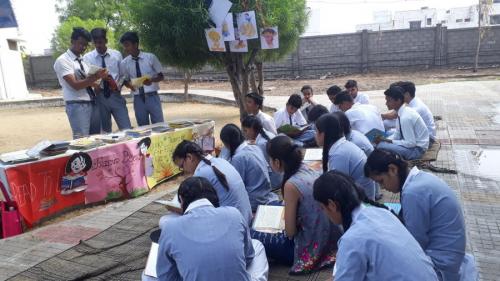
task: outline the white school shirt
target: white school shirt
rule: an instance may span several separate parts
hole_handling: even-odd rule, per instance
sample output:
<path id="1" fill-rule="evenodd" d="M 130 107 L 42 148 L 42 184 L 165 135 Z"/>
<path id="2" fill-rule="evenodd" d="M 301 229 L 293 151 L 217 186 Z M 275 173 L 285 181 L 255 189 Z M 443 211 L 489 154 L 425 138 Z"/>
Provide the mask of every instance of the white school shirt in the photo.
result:
<path id="1" fill-rule="evenodd" d="M 352 108 L 346 111 L 345 113 L 349 120 L 352 128 L 353 129 L 365 134 L 374 128 L 383 131 L 385 131 L 384 123 L 383 122 L 380 113 L 377 108 L 373 105 L 365 104 L 361 104 L 357 103 L 359 104 L 354 104 Z"/>
<path id="2" fill-rule="evenodd" d="M 424 122 L 428 130 L 429 134 L 432 139 L 436 139 L 436 129 L 433 115 L 427 105 L 420 99 L 416 97 L 412 99 L 408 105 L 411 109 L 412 108 L 420 115 Z"/>
<path id="3" fill-rule="evenodd" d="M 269 115 L 259 110 L 259 112 L 255 115 L 261 122 L 264 129 L 271 132 L 275 135 L 277 134 L 277 131 L 275 123 L 273 118 Z"/>
<path id="4" fill-rule="evenodd" d="M 428 148 L 429 144 L 429 133 L 427 128 L 423 120 L 417 112 L 413 109 L 405 105 L 403 105 L 398 111 L 398 116 L 399 120 L 396 118 L 396 126 L 395 133 L 389 137 L 393 142 L 394 144 L 410 148 L 417 147 L 415 146 L 421 147 L 425 152 Z"/>
<path id="5" fill-rule="evenodd" d="M 139 64 L 142 76 L 148 75 L 152 78 L 156 77 L 158 74 L 163 72 L 163 68 L 159 60 L 154 54 L 140 51 L 139 56 Z M 120 65 L 120 70 L 122 74 L 126 79 L 130 79 L 137 78 L 136 71 L 136 62 L 130 55 L 123 59 Z M 147 93 L 158 91 L 160 88 L 158 82 L 154 82 L 149 86 L 144 85 L 144 92 Z M 135 92 L 131 92 L 135 95 L 139 95 L 139 90 L 137 87 Z"/>
<path id="6" fill-rule="evenodd" d="M 68 49 L 65 53 L 61 54 L 56 60 L 54 65 L 54 69 L 56 73 L 57 77 L 62 88 L 64 101 L 90 101 L 90 98 L 85 88 L 78 90 L 71 87 L 64 79 L 65 76 L 70 75 L 74 75 L 76 80 L 84 80 L 87 75 L 89 68 L 88 64 L 84 61 L 82 57 L 77 57 L 72 51 Z M 77 58 L 82 59 L 82 63 L 84 67 L 85 71 L 83 73 L 85 77 L 83 77 Z"/>
<path id="7" fill-rule="evenodd" d="M 341 111 L 339 107 L 337 106 L 339 105 L 332 104 L 330 108 L 330 113 L 338 112 Z"/>
<path id="8" fill-rule="evenodd" d="M 83 56 L 85 62 L 90 65 L 94 65 L 102 68 L 102 56 L 105 55 L 105 62 L 108 73 L 112 76 L 115 81 L 119 81 L 120 75 L 120 64 L 123 58 L 119 51 L 113 49 L 107 48 L 106 53 L 102 55 L 95 49 Z"/>
<path id="9" fill-rule="evenodd" d="M 365 104 L 369 104 L 369 96 L 367 94 L 358 92 L 356 98 L 354 98 L 354 103 Z"/>
<path id="10" fill-rule="evenodd" d="M 287 124 L 291 125 L 295 127 L 301 127 L 305 125 L 307 125 L 307 123 L 300 110 L 298 110 L 292 115 L 291 116 L 292 124 L 290 124 L 290 115 L 286 109 L 287 108 L 283 108 L 275 112 L 274 117 L 276 128 L 279 128 L 284 125 Z"/>

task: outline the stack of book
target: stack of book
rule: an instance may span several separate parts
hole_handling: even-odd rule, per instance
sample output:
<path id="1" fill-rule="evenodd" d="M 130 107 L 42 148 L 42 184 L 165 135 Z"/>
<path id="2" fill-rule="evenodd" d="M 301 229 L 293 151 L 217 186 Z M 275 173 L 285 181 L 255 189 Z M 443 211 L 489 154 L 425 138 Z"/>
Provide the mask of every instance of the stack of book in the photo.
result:
<path id="1" fill-rule="evenodd" d="M 98 147 L 104 145 L 104 142 L 103 142 L 92 137 L 88 137 L 86 138 L 82 138 L 75 140 L 70 143 L 69 148 L 75 150 L 87 150 Z"/>
<path id="2" fill-rule="evenodd" d="M 138 129 L 133 129 L 126 131 L 126 135 L 133 138 L 137 138 L 149 136 L 151 135 L 151 129 L 137 128 Z"/>
<path id="3" fill-rule="evenodd" d="M 53 156 L 65 153 L 69 148 L 70 142 L 62 141 L 58 142 L 52 142 L 52 144 L 48 147 L 40 151 L 39 155 L 44 157 Z"/>
<path id="4" fill-rule="evenodd" d="M 169 127 L 178 129 L 179 128 L 183 128 L 190 127 L 194 125 L 194 123 L 189 121 L 171 121 L 173 122 L 168 122 Z"/>
<path id="5" fill-rule="evenodd" d="M 122 132 L 120 133 L 111 134 L 99 136 L 98 135 L 97 139 L 102 141 L 105 143 L 116 143 L 128 140 L 131 138 L 124 133 Z"/>

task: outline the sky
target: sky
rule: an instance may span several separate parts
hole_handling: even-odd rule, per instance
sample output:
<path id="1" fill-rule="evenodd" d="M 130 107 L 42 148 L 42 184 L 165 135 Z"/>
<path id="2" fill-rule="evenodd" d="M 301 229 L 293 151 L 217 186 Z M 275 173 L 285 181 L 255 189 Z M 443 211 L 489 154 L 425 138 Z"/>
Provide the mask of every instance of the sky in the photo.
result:
<path id="1" fill-rule="evenodd" d="M 325 34 L 355 32 L 355 28 L 356 24 L 369 23 L 373 21 L 373 12 L 377 11 L 386 10 L 396 11 L 401 10 L 412 10 L 427 6 L 431 8 L 438 8 L 445 9 L 455 7 L 469 6 L 477 3 L 477 0 L 307 0 L 309 6 L 313 9 L 317 9 L 321 11 L 319 14 L 320 33 Z M 56 0 L 13 0 L 17 7 L 16 15 L 20 27 L 21 35 L 25 40 L 29 51 L 33 54 L 43 54 L 45 49 L 50 49 L 50 42 L 53 33 L 58 24 L 58 15 L 56 14 L 55 7 Z"/>

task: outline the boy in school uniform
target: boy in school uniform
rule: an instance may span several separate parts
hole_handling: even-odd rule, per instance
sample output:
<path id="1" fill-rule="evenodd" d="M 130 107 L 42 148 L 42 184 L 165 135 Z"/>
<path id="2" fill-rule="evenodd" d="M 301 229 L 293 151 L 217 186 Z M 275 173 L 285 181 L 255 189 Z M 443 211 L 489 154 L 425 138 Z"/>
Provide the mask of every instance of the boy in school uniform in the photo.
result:
<path id="1" fill-rule="evenodd" d="M 334 112 L 341 111 L 335 103 L 335 99 L 336 95 L 343 91 L 342 90 L 339 86 L 335 85 L 334 85 L 327 89 L 327 95 L 332 104 L 330 108 L 330 112 L 332 113 Z"/>
<path id="2" fill-rule="evenodd" d="M 308 123 L 313 123 L 309 120 L 308 119 L 308 115 L 311 109 L 317 104 L 313 99 L 313 90 L 311 86 L 310 85 L 306 85 L 301 88 L 301 92 L 303 96 L 303 102 L 302 106 L 300 110 L 302 114 Z"/>
<path id="3" fill-rule="evenodd" d="M 356 80 L 348 80 L 346 84 L 345 85 L 346 90 L 350 93 L 354 101 L 354 103 L 367 104 L 369 104 L 369 99 L 368 95 L 363 93 L 359 93 L 358 89 L 358 85 Z"/>
<path id="4" fill-rule="evenodd" d="M 74 27 L 71 37 L 71 44 L 70 48 L 55 60 L 54 68 L 63 92 L 63 97 L 66 107 L 66 112 L 72 131 L 73 139 L 76 139 L 89 136 L 91 134 L 96 134 L 100 133 L 100 122 L 99 111 L 96 102 L 96 94 L 93 87 L 97 86 L 96 81 L 104 78 L 108 75 L 105 70 L 101 70 L 92 75 L 88 75 L 89 65 L 83 60 L 82 55 L 85 51 L 91 38 L 90 33 L 82 27 Z"/>
<path id="5" fill-rule="evenodd" d="M 261 122 L 264 129 L 276 135 L 277 131 L 274 120 L 271 116 L 267 114 L 262 111 L 263 105 L 264 97 L 256 93 L 252 92 L 246 95 L 245 100 L 246 109 L 248 113 L 257 117 Z"/>
<path id="6" fill-rule="evenodd" d="M 286 133 L 280 130 L 281 127 L 285 125 L 290 125 L 297 128 L 300 128 L 307 125 L 307 121 L 306 120 L 299 109 L 301 108 L 302 104 L 302 98 L 297 94 L 292 94 L 289 98 L 287 102 L 286 107 L 279 110 L 275 112 L 274 117 L 275 124 L 278 131 L 278 133 Z M 293 132 L 286 134 L 295 140 L 298 145 L 308 147 L 315 146 L 315 141 L 314 139 L 315 133 L 314 129 L 309 128 L 297 133 Z"/>
<path id="7" fill-rule="evenodd" d="M 341 111 L 345 112 L 351 124 L 352 129 L 355 129 L 363 134 L 367 133 L 373 129 L 377 129 L 383 131 L 385 131 L 384 125 L 380 114 L 378 110 L 374 105 L 366 104 L 355 103 L 353 97 L 347 91 L 343 91 L 337 95 L 335 99 L 335 103 Z"/>
<path id="8" fill-rule="evenodd" d="M 106 29 L 102 28 L 95 28 L 90 32 L 95 49 L 84 56 L 84 61 L 91 65 L 99 66 L 106 69 L 108 73 L 107 77 L 103 79 L 98 89 L 99 93 L 96 98 L 100 113 L 102 131 L 108 133 L 112 133 L 112 125 L 111 116 L 113 116 L 120 130 L 130 129 L 131 125 L 125 100 L 121 95 L 119 87 L 120 69 L 120 64 L 122 60 L 122 56 L 120 52 L 107 47 Z"/>
<path id="9" fill-rule="evenodd" d="M 154 54 L 141 51 L 139 48 L 139 38 L 136 32 L 126 32 L 121 37 L 120 42 L 128 56 L 121 62 L 120 69 L 126 78 L 125 86 L 131 90 L 134 96 L 134 109 L 137 122 L 139 126 L 143 126 L 163 122 L 164 120 L 161 101 L 158 95 L 159 84 L 164 78 L 162 65 L 158 59 Z M 137 88 L 132 85 L 130 79 L 142 77 L 148 75 L 150 78 L 144 81 L 144 85 Z"/>

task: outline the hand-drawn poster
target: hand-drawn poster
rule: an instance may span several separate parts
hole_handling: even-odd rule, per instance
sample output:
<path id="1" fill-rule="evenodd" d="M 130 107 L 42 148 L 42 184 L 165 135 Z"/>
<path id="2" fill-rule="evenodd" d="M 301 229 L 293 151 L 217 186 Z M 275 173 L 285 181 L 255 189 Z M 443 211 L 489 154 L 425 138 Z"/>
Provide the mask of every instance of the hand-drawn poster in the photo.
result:
<path id="1" fill-rule="evenodd" d="M 221 28 L 222 34 L 224 38 L 224 41 L 234 41 L 235 39 L 235 30 L 233 20 L 233 15 L 232 13 L 228 13 L 228 14 L 224 20 L 222 25 Z"/>
<path id="2" fill-rule="evenodd" d="M 258 38 L 257 27 L 255 15 L 255 11 L 247 11 L 249 12 L 245 12 L 237 14 L 237 23 L 240 36 L 240 40 L 245 40 L 254 39 Z"/>
<path id="3" fill-rule="evenodd" d="M 229 43 L 231 52 L 248 52 L 248 45 L 246 40 L 240 40 L 238 28 L 235 28 L 235 38 L 236 40 Z"/>
<path id="4" fill-rule="evenodd" d="M 224 38 L 222 34 L 222 29 L 220 28 L 208 28 L 210 29 L 205 29 L 205 33 L 208 46 L 210 51 L 215 52 L 225 52 L 226 50 L 224 40 Z"/>
<path id="5" fill-rule="evenodd" d="M 232 5 L 231 1 L 225 0 L 211 0 L 211 3 L 208 9 L 210 18 L 216 26 L 221 26 Z"/>
<path id="6" fill-rule="evenodd" d="M 262 28 L 260 37 L 261 41 L 261 49 L 275 49 L 279 48 L 279 40 L 278 27 L 267 27 L 263 29 Z"/>

